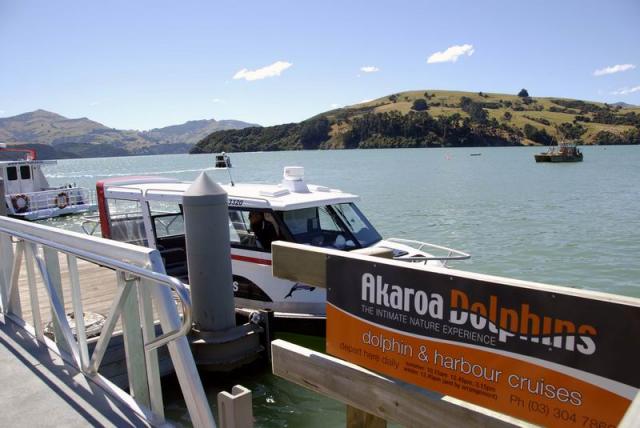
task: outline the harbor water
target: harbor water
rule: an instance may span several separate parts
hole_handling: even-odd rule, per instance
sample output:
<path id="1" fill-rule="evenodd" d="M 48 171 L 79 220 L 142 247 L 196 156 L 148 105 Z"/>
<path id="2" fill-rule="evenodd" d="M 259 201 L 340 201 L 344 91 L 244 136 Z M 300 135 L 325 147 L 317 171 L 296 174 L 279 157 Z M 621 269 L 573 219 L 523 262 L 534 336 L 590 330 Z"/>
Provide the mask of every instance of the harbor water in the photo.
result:
<path id="1" fill-rule="evenodd" d="M 472 260 L 451 264 L 459 269 L 552 284 L 640 297 L 640 147 L 635 146 L 583 147 L 584 162 L 563 164 L 535 163 L 534 156 L 541 148 L 398 149 L 376 150 L 240 153 L 231 155 L 234 182 L 274 183 L 281 181 L 283 166 L 304 166 L 306 181 L 352 192 L 361 196 L 359 206 L 383 236 L 415 239 L 459 249 L 472 255 Z M 272 376 L 267 369 L 256 368 L 237 379 L 213 374 L 206 380 L 210 401 L 214 406 L 217 390 L 239 383 L 253 390 L 256 426 L 344 426 L 344 406 Z M 129 175 L 160 175 L 192 181 L 204 169 L 217 181 L 229 182 L 227 171 L 213 170 L 213 155 L 164 155 L 138 157 L 64 160 L 44 171 L 53 185 L 72 183 L 92 188 L 99 179 Z M 167 397 L 167 415 L 176 422 L 188 421 L 184 403 L 169 390 Z M 82 217 L 67 217 L 43 223 L 74 230 L 81 230 Z M 307 338 L 294 338 L 297 342 L 319 348 L 323 343 Z"/>

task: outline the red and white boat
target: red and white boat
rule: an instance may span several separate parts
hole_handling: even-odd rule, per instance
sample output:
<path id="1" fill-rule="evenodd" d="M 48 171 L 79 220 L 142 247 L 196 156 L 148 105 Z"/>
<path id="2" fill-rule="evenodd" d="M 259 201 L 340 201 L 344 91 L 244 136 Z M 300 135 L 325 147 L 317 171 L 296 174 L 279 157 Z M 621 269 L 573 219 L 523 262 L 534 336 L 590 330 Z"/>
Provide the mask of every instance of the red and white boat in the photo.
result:
<path id="1" fill-rule="evenodd" d="M 36 151 L 29 149 L 7 148 L 5 144 L 0 144 L 0 155 L 11 155 L 18 154 L 18 159 L 6 160 L 0 160 L 0 176 L 4 183 L 4 197 L 8 215 L 27 220 L 38 220 L 65 215 L 95 211 L 97 207 L 94 192 L 69 184 L 57 187 L 50 186 L 42 170 L 43 166 L 56 164 L 56 160 L 36 160 Z"/>
<path id="2" fill-rule="evenodd" d="M 436 266 L 446 266 L 447 261 L 470 258 L 468 254 L 448 248 L 417 241 L 383 238 L 356 205 L 359 196 L 323 186 L 305 184 L 303 167 L 285 167 L 283 182 L 274 185 L 258 184 L 220 184 L 228 194 L 230 243 L 236 305 L 240 310 L 272 309 L 278 317 L 294 318 L 325 317 L 325 290 L 272 277 L 270 241 L 281 240 L 348 251 L 365 251 L 372 246 L 391 249 L 396 259 Z M 158 249 L 164 260 L 167 273 L 188 282 L 182 200 L 182 195 L 192 183 L 161 177 L 119 177 L 97 182 L 97 192 L 102 236 Z M 440 256 L 433 255 L 434 251 L 444 254 Z"/>

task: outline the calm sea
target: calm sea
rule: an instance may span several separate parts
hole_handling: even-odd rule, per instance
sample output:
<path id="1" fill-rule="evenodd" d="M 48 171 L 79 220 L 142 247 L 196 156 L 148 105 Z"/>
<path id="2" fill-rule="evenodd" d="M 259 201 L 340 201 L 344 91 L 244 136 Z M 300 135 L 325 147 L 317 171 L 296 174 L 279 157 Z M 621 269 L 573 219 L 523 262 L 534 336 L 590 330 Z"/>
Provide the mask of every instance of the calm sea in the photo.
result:
<path id="1" fill-rule="evenodd" d="M 346 151 L 277 152 L 231 154 L 235 182 L 275 183 L 281 180 L 283 166 L 304 166 L 307 182 L 341 189 L 362 196 L 359 205 L 383 236 L 416 239 L 462 250 L 472 255 L 472 260 L 452 265 L 459 269 L 567 286 L 640 297 L 640 146 L 584 147 L 584 162 L 572 164 L 535 164 L 533 156 L 541 148 L 402 149 Z M 239 382 L 254 390 L 254 405 L 258 426 L 344 426 L 344 406 L 278 379 L 258 369 L 239 380 L 215 376 L 206 380 L 212 403 L 219 388 Z M 213 155 L 165 155 L 158 156 L 71 160 L 62 161 L 46 170 L 52 184 L 74 183 L 92 188 L 100 178 L 130 175 L 161 175 L 191 180 L 205 170 L 217 181 L 228 182 L 227 171 L 213 171 Z M 168 394 L 168 415 L 177 420 L 184 420 L 185 410 L 178 397 Z M 57 226 L 79 230 L 80 218 L 69 217 L 48 222 Z"/>

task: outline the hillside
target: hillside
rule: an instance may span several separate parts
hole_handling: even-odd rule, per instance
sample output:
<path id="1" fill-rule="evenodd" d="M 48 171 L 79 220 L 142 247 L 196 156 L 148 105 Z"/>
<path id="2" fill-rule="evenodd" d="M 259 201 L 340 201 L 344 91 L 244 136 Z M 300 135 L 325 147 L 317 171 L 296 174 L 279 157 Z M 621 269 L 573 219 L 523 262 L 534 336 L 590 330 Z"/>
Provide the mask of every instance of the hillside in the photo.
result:
<path id="1" fill-rule="evenodd" d="M 237 129 L 256 125 L 234 120 L 217 121 L 213 119 L 207 120 L 191 121 L 183 124 L 154 129 L 148 131 L 120 130 L 108 127 L 86 118 L 72 119 L 44 110 L 37 111 L 0 119 L 0 142 L 5 142 L 10 145 L 24 145 L 37 149 L 42 158 L 93 157 L 135 155 L 146 154 L 185 153 L 199 140 L 216 130 Z"/>
<path id="2" fill-rule="evenodd" d="M 269 127 L 215 132 L 200 141 L 190 152 L 194 153 L 227 151 L 285 150 L 347 148 L 491 146 L 550 145 L 561 139 L 571 139 L 583 144 L 640 144 L 640 107 L 626 108 L 599 103 L 568 99 L 534 97 L 503 94 L 427 90 L 397 93 L 367 102 L 325 112 L 302 122 Z"/>

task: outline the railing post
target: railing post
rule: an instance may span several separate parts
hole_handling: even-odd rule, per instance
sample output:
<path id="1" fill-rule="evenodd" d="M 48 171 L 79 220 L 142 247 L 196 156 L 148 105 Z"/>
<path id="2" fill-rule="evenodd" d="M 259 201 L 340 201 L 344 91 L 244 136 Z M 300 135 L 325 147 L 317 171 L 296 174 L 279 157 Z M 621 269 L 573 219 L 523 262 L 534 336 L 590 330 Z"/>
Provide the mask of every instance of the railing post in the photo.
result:
<path id="1" fill-rule="evenodd" d="M 56 292 L 63 308 L 64 308 L 64 300 L 58 252 L 43 245 L 43 251 L 46 268 L 52 288 L 52 290 Z M 53 307 L 51 307 L 55 341 L 58 347 L 66 352 L 70 351 L 69 346 L 64 339 L 61 327 L 56 316 L 55 316 Z M 64 315 L 66 318 L 66 310 Z"/>
<path id="2" fill-rule="evenodd" d="M 84 372 L 88 371 L 89 363 L 89 358 L 87 341 L 84 320 L 84 314 L 82 302 L 77 262 L 77 257 L 67 254 L 67 267 L 71 292 L 71 296 L 74 314 L 74 318 L 76 326 L 76 336 L 79 349 L 80 369 Z"/>
<path id="3" fill-rule="evenodd" d="M 16 248 L 13 254 L 13 260 L 10 277 L 9 290 L 9 304 L 6 312 L 11 313 L 21 318 L 22 316 L 20 292 L 18 284 L 20 271 L 25 257 L 25 242 L 21 240 L 16 243 Z M 10 249 L 13 253 L 13 248 Z"/>
<path id="4" fill-rule="evenodd" d="M 147 407 L 150 407 L 150 401 L 143 339 L 142 334 L 137 293 L 130 291 L 124 301 L 122 312 L 122 321 L 126 360 L 127 372 L 130 392 L 137 402 Z M 118 284 L 127 287 L 132 287 L 137 288 L 139 278 L 128 279 L 126 273 L 118 271 Z"/>
<path id="5" fill-rule="evenodd" d="M 194 427 L 212 427 L 216 426 L 211 410 L 207 402 L 202 400 L 202 397 L 206 397 L 187 338 L 181 337 L 167 344 L 178 380 Z M 158 314 L 163 331 L 169 331 L 179 328 L 179 315 L 171 291 L 164 287 L 153 287 L 153 299 L 157 306 Z M 158 252 L 153 252 L 150 256 L 150 270 L 164 274 L 165 272 L 162 260 Z"/>
<path id="6" fill-rule="evenodd" d="M 3 313 L 8 313 L 10 305 L 10 298 L 9 293 L 11 281 L 11 274 L 13 263 L 13 250 L 10 237 L 4 233 L 0 233 L 0 306 Z M 0 200 L 0 205 L 4 205 L 4 200 Z"/>
<path id="7" fill-rule="evenodd" d="M 43 326 L 41 317 L 39 300 L 36 281 L 35 273 L 34 269 L 35 253 L 37 249 L 36 245 L 31 243 L 25 243 L 25 254 L 24 261 L 26 266 L 28 283 L 32 313 L 33 326 L 35 331 L 36 338 L 41 342 L 44 342 Z"/>
<path id="8" fill-rule="evenodd" d="M 160 373 L 157 348 L 149 351 L 145 352 L 145 358 L 148 382 L 148 387 L 152 412 L 159 418 L 164 420 L 164 406 L 162 396 Z M 151 292 L 153 285 L 147 279 L 141 279 L 138 289 L 138 296 L 142 325 L 142 332 L 144 343 L 148 343 L 155 338 L 155 327 L 153 313 L 153 307 L 151 297 Z"/>

